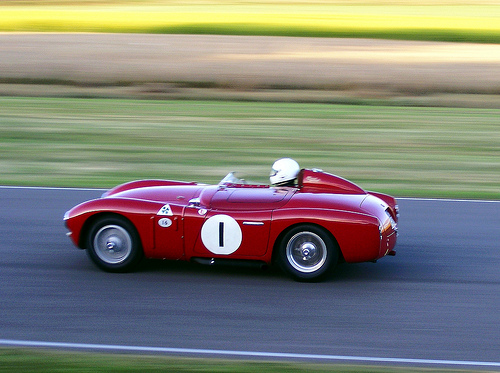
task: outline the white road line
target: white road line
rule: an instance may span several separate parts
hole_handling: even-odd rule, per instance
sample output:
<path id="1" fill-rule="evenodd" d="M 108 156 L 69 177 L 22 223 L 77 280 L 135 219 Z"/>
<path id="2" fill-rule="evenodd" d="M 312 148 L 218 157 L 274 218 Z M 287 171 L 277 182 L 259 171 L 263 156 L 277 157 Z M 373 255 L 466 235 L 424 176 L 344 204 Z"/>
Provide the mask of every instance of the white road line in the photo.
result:
<path id="1" fill-rule="evenodd" d="M 463 199 L 457 199 L 435 198 L 423 198 L 401 197 L 394 197 L 398 200 L 422 201 L 446 202 L 455 202 L 476 203 L 500 203 L 500 200 L 485 200 Z"/>
<path id="2" fill-rule="evenodd" d="M 46 187 L 24 186 L 0 186 L 0 189 L 19 189 L 24 190 L 22 189 L 35 190 L 52 190 L 71 191 L 71 190 L 78 191 L 103 191 L 108 189 L 96 188 L 85 188 L 63 187 Z"/>
<path id="3" fill-rule="evenodd" d="M 463 199 L 457 199 L 435 198 L 397 197 L 395 198 L 398 200 L 421 201 L 451 202 L 456 202 L 479 203 L 500 203 L 500 200 L 485 200 Z M 105 191 L 110 189 L 100 188 L 88 188 L 66 187 L 45 187 L 23 186 L 1 186 L 0 184 L 0 189 L 21 189 L 44 190 L 58 190 L 65 191 L 63 190 L 72 191 L 70 190 L 79 191 Z"/>
<path id="4" fill-rule="evenodd" d="M 273 352 L 251 351 L 219 350 L 186 348 L 151 347 L 145 346 L 110 345 L 102 344 L 69 343 L 38 341 L 0 339 L 0 345 L 6 346 L 66 349 L 95 350 L 120 352 L 133 352 L 154 353 L 177 354 L 207 355 L 216 356 L 234 356 L 250 358 L 253 357 L 304 360 L 343 361 L 374 363 L 419 364 L 423 365 L 462 366 L 490 367 L 500 367 L 500 362 L 450 360 L 430 359 L 402 358 L 369 357 L 359 356 L 325 355 L 317 354 L 302 354 Z"/>

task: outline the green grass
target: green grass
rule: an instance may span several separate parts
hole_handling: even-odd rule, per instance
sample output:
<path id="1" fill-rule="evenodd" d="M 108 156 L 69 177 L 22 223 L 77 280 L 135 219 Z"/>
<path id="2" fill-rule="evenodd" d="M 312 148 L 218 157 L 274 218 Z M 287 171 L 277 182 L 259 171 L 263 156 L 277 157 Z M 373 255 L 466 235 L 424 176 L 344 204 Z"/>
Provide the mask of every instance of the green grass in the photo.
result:
<path id="1" fill-rule="evenodd" d="M 0 352 L 0 372 L 30 372 L 34 373 L 57 372 L 174 372 L 195 373 L 205 372 L 250 373 L 256 372 L 277 373 L 321 373 L 325 372 L 340 373 L 410 373 L 423 372 L 430 373 L 475 372 L 471 370 L 399 367 L 333 364 L 319 364 L 292 362 L 249 361 L 235 360 L 188 358 L 157 356 L 146 356 L 111 354 L 63 352 L 41 350 L 2 348 Z"/>
<path id="2" fill-rule="evenodd" d="M 422 2 L 416 5 L 414 1 L 404 0 L 380 1 L 321 1 L 317 2 L 268 0 L 260 1 L 198 1 L 194 2 L 176 1 L 103 1 L 14 1 L 3 1 L 0 10 L 0 31 L 62 32 L 170 33 L 307 36 L 332 37 L 359 37 L 392 39 L 495 43 L 500 43 L 500 6 L 499 2 L 478 0 L 458 1 Z"/>
<path id="3" fill-rule="evenodd" d="M 435 108 L 214 101 L 161 101 L 104 99 L 0 98 L 0 185 L 15 185 L 108 187 L 134 179 L 161 178 L 216 183 L 229 171 L 240 171 L 250 180 L 266 183 L 271 164 L 275 159 L 285 156 L 293 157 L 304 167 L 317 167 L 352 180 L 368 190 L 377 190 L 400 196 L 419 196 L 500 199 L 500 109 Z"/>

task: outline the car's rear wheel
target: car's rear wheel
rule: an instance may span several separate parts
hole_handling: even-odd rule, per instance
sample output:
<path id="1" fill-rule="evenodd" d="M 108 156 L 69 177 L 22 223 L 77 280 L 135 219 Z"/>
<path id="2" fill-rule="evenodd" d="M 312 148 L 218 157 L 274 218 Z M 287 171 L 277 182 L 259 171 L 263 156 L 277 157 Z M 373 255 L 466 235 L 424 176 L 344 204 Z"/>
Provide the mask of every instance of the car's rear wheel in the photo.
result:
<path id="1" fill-rule="evenodd" d="M 119 216 L 108 216 L 98 219 L 92 226 L 89 232 L 87 240 L 87 251 L 92 261 L 99 267 L 104 270 L 111 272 L 126 272 L 134 269 L 142 258 L 143 254 L 139 237 L 135 228 L 129 221 Z"/>
<path id="2" fill-rule="evenodd" d="M 338 257 L 338 249 L 337 245 L 327 232 L 323 229 L 314 225 L 301 225 L 293 228 L 284 235 L 279 247 L 279 258 L 282 268 L 295 279 L 301 281 L 317 281 L 323 279 L 329 274 L 329 270 L 337 263 Z"/>

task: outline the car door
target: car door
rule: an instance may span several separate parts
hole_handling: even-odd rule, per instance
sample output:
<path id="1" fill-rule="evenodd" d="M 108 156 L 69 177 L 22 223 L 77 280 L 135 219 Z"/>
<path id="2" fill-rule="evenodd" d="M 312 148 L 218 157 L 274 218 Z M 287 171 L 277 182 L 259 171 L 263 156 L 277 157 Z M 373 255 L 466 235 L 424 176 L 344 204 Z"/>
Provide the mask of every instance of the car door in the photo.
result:
<path id="1" fill-rule="evenodd" d="M 223 257 L 235 259 L 257 259 L 265 255 L 268 249 L 272 211 L 287 202 L 290 188 L 279 189 L 258 187 L 220 187 L 213 195 L 209 202 L 199 206 L 186 207 L 184 215 L 185 245 L 188 256 L 209 257 Z"/>
<path id="2" fill-rule="evenodd" d="M 185 206 L 171 203 L 168 203 L 163 206 L 153 218 L 154 222 L 155 249 L 151 253 L 152 257 L 175 260 L 180 259 L 184 256 L 183 229 L 182 218 Z"/>

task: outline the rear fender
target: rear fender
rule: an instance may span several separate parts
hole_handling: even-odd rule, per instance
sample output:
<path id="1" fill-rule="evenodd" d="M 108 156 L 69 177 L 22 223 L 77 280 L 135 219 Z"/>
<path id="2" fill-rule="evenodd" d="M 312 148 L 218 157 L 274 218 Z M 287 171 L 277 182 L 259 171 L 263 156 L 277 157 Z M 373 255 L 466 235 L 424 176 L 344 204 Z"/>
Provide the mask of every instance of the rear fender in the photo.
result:
<path id="1" fill-rule="evenodd" d="M 315 224 L 327 230 L 338 244 L 341 253 L 346 262 L 351 263 L 369 261 L 378 259 L 380 247 L 380 236 L 378 219 L 372 216 L 366 214 L 344 211 L 321 209 L 316 209 L 312 210 L 308 209 L 298 208 L 299 209 L 278 210 L 273 212 L 273 218 L 271 226 L 270 243 L 270 247 L 274 249 L 280 244 L 280 240 L 285 232 L 295 226 L 301 224 Z"/>
<path id="2" fill-rule="evenodd" d="M 367 193 L 378 198 L 385 202 L 389 206 L 391 214 L 393 218 L 396 222 L 398 222 L 399 214 L 399 207 L 395 198 L 389 195 L 381 193 L 375 192 L 369 192 Z"/>

